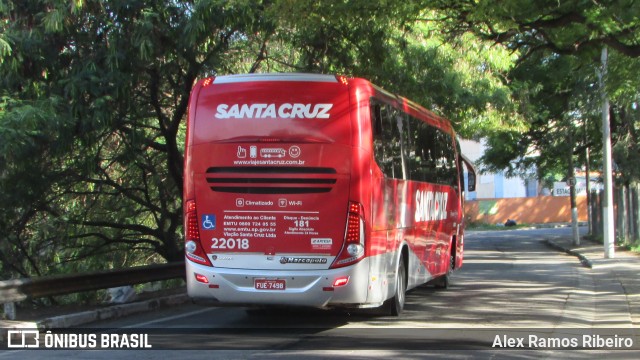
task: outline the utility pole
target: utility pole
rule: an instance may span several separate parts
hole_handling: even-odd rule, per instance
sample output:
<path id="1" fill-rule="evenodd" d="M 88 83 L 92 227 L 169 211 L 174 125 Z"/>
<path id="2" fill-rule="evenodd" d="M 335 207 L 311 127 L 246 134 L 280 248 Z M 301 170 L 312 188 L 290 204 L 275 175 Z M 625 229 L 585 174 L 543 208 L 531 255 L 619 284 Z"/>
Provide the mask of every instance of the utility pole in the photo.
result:
<path id="1" fill-rule="evenodd" d="M 585 173 L 586 185 L 586 197 L 587 209 L 588 231 L 588 235 L 593 235 L 592 226 L 592 212 L 590 178 L 590 153 L 589 146 L 587 146 L 587 130 L 588 128 L 587 123 L 588 119 L 585 117 L 583 120 L 583 142 L 585 145 L 585 167 L 586 175 Z"/>
<path id="2" fill-rule="evenodd" d="M 588 145 L 585 150 L 586 163 L 585 167 L 586 173 L 586 195 L 588 222 L 588 234 L 593 236 L 592 225 L 592 204 L 590 180 L 590 151 Z M 585 136 L 585 145 L 586 143 L 586 134 Z M 586 119 L 585 122 L 586 124 Z M 586 130 L 586 125 L 585 128 Z"/>
<path id="3" fill-rule="evenodd" d="M 601 55 L 601 61 L 602 67 L 599 73 L 599 80 L 602 99 L 602 121 L 603 143 L 603 173 L 604 183 L 603 214 L 604 244 L 604 254 L 605 258 L 615 258 L 615 250 L 614 245 L 615 241 L 614 226 L 612 182 L 612 155 L 609 111 L 609 102 L 604 84 L 607 71 L 607 60 L 608 56 L 607 47 L 604 45 Z"/>
<path id="4" fill-rule="evenodd" d="M 569 133 L 569 142 L 570 146 L 569 155 L 568 183 L 570 187 L 570 198 L 571 212 L 572 222 L 573 244 L 577 246 L 580 245 L 580 239 L 578 225 L 578 214 L 576 196 L 576 187 L 575 170 L 573 158 L 573 152 L 574 142 L 573 129 L 570 122 L 568 127 Z"/>

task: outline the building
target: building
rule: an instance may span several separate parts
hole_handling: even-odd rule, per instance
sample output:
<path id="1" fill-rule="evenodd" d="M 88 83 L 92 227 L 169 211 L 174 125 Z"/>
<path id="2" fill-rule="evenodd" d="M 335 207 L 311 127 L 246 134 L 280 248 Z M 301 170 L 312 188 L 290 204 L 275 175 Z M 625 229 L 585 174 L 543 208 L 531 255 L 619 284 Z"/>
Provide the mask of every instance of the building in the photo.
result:
<path id="1" fill-rule="evenodd" d="M 468 194 L 467 200 L 479 199 L 516 198 L 521 197 L 534 197 L 539 195 L 538 186 L 538 181 L 535 179 L 525 179 L 518 177 L 507 177 L 503 172 L 497 173 L 478 173 L 476 185 L 476 191 Z M 484 153 L 486 146 L 484 143 L 472 140 L 466 140 L 460 139 L 460 145 L 463 154 L 476 164 L 478 160 Z"/>

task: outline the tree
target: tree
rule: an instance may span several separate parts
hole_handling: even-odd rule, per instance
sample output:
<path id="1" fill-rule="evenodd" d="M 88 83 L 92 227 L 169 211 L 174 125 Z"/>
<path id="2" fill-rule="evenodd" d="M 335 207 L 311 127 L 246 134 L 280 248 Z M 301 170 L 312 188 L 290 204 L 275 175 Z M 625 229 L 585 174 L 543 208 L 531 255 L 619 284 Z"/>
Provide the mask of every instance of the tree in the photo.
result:
<path id="1" fill-rule="evenodd" d="M 515 60 L 503 46 L 492 46 L 493 42 L 482 40 L 469 33 L 453 40 L 441 34 L 446 30 L 441 23 L 423 21 L 438 16 L 417 1 L 403 2 L 373 2 L 366 0 L 329 3 L 303 0 L 294 2 L 284 1 L 278 4 L 278 18 L 286 34 L 291 34 L 292 49 L 296 54 L 289 63 L 297 70 L 319 72 L 339 73 L 366 78 L 389 91 L 402 95 L 452 120 L 456 129 L 465 137 L 487 134 L 498 128 L 517 128 L 521 125 L 512 103 L 511 94 L 504 77 Z"/>
<path id="2" fill-rule="evenodd" d="M 253 33 L 269 27 L 260 16 L 263 6 L 261 1 L 227 3 L 215 1 L 193 2 L 116 0 L 100 2 L 32 1 L 2 3 L 0 50 L 1 95 L 0 112 L 0 178 L 2 211 L 0 215 L 0 230 L 8 240 L 2 244 L 2 270 L 22 275 L 79 270 L 79 268 L 131 265 L 156 254 L 167 260 L 181 260 L 183 256 L 179 239 L 182 221 L 181 199 L 183 122 L 192 85 L 197 77 L 230 68 L 224 57 L 246 33 Z"/>
<path id="3" fill-rule="evenodd" d="M 559 121 L 578 118 L 588 124 L 586 138 L 574 150 L 574 154 L 583 154 L 583 147 L 599 145 L 601 136 L 594 126 L 600 121 L 596 113 L 599 100 L 595 77 L 602 47 L 607 46 L 614 50 L 611 54 L 611 64 L 606 81 L 612 104 L 611 111 L 615 161 L 625 181 L 640 181 L 637 171 L 640 167 L 636 131 L 637 127 L 638 79 L 637 72 L 640 53 L 640 4 L 630 0 L 612 1 L 547 1 L 513 0 L 498 2 L 480 0 L 426 1 L 423 6 L 438 11 L 436 21 L 443 23 L 447 35 L 454 37 L 469 33 L 505 46 L 518 56 L 517 65 L 509 76 L 510 85 L 514 93 L 519 93 L 520 113 L 527 117 L 531 127 L 524 133 L 512 132 L 493 134 L 489 141 L 494 148 L 484 157 L 485 164 L 492 169 L 517 167 L 522 171 L 535 162 L 542 174 L 553 175 L 553 166 L 563 161 L 558 149 L 548 137 L 553 133 L 575 134 L 574 138 L 585 138 L 575 129 L 568 133 L 559 129 Z M 571 65 L 552 76 L 536 71 L 562 62 Z M 540 155 L 537 159 L 529 156 L 536 149 Z M 553 111 L 547 107 L 553 104 L 560 105 Z M 565 101 L 568 93 L 572 101 Z M 529 77 L 528 72 L 537 75 Z M 524 74 L 525 82 L 520 80 Z"/>
<path id="4" fill-rule="evenodd" d="M 519 105 L 519 110 L 527 124 L 526 131 L 499 131 L 487 136 L 488 148 L 482 159 L 485 169 L 494 172 L 506 170 L 507 175 L 528 175 L 535 174 L 537 178 L 557 181 L 569 176 L 570 170 L 566 167 L 571 163 L 584 163 L 585 149 L 599 143 L 598 110 L 594 103 L 595 71 L 594 67 L 582 67 L 576 58 L 561 56 L 556 54 L 539 52 L 522 61 L 509 75 L 515 98 Z"/>
<path id="5" fill-rule="evenodd" d="M 640 75 L 640 59 L 623 56 L 614 52 L 610 57 L 608 72 L 613 75 L 607 77 L 607 86 L 609 90 L 611 106 L 610 115 L 612 131 L 613 159 L 618 169 L 617 175 L 620 182 L 627 185 L 640 182 Z"/>
<path id="6" fill-rule="evenodd" d="M 424 6 L 439 11 L 440 20 L 447 22 L 449 31 L 455 34 L 471 32 L 484 39 L 507 45 L 512 51 L 520 51 L 524 56 L 540 50 L 547 50 L 560 55 L 582 55 L 597 56 L 603 46 L 608 46 L 629 57 L 640 57 L 640 4 L 632 0 L 601 1 L 579 0 L 560 1 L 510 0 L 498 2 L 487 0 L 440 0 L 438 1 L 425 1 Z"/>

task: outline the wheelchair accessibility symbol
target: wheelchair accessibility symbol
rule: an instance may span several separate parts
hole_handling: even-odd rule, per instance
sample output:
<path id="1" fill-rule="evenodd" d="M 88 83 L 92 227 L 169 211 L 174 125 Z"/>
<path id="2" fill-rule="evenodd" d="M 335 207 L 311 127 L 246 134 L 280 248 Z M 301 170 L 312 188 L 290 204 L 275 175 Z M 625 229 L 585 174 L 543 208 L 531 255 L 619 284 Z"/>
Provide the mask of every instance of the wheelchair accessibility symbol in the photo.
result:
<path id="1" fill-rule="evenodd" d="M 205 230 L 214 230 L 216 227 L 216 216 L 214 215 L 203 215 L 202 218 L 202 228 Z"/>

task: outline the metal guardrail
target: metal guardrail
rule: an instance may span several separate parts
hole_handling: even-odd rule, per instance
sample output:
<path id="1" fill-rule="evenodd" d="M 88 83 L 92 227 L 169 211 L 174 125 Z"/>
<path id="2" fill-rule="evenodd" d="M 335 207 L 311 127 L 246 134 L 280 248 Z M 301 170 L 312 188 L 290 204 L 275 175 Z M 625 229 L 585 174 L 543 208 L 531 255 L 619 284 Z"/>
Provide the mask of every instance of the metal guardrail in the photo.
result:
<path id="1" fill-rule="evenodd" d="M 61 275 L 0 281 L 0 304 L 18 302 L 28 298 L 32 298 L 61 295 L 116 287 L 177 278 L 185 278 L 185 262 L 173 262 L 171 263 L 145 266 L 114 270 L 72 275 Z"/>

